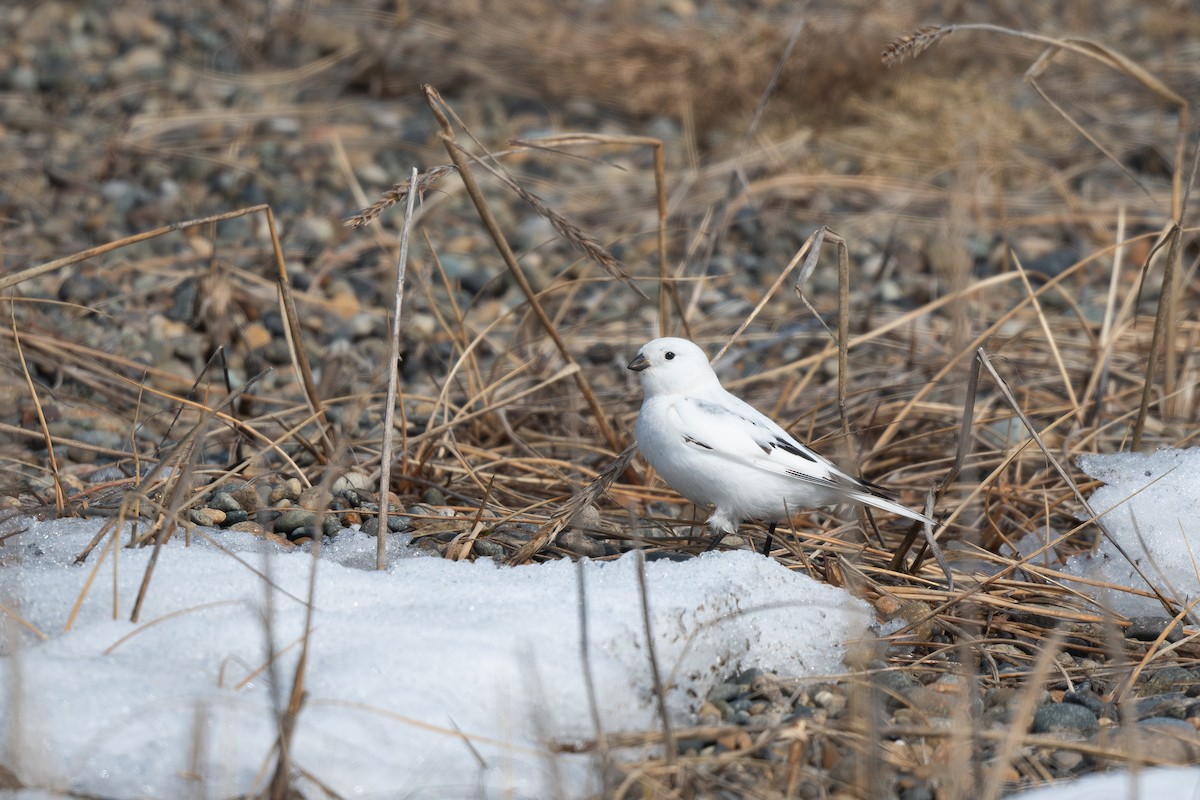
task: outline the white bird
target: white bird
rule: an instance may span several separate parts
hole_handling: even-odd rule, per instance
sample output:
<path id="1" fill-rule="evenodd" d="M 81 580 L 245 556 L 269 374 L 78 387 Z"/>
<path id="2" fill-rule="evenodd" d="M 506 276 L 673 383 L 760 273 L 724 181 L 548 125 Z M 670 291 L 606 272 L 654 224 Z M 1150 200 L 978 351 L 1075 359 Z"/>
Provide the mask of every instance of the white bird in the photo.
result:
<path id="1" fill-rule="evenodd" d="M 871 485 L 839 470 L 834 464 L 795 439 L 771 419 L 723 388 L 702 349 L 691 341 L 679 338 L 659 338 L 645 344 L 627 368 L 638 373 L 645 395 L 636 424 L 636 443 L 646 459 L 670 486 L 698 506 L 715 509 L 707 523 L 716 535 L 709 550 L 728 534 L 736 532 L 743 519 L 755 519 L 771 523 L 763 553 L 768 554 L 776 524 L 803 508 L 851 502 L 868 505 L 912 519 L 933 524 L 933 520 L 896 502 Z"/>

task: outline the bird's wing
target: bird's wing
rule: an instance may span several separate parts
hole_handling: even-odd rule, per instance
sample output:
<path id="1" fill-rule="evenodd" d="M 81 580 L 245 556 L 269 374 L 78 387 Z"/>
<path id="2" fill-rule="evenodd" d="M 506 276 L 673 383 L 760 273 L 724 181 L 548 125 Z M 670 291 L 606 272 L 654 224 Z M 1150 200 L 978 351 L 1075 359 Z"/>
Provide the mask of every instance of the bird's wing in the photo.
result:
<path id="1" fill-rule="evenodd" d="M 726 457 L 732 462 L 786 477 L 844 496 L 847 500 L 875 506 L 914 519 L 925 520 L 924 516 L 901 505 L 870 484 L 844 473 L 830 461 L 793 438 L 777 424 L 736 396 L 727 394 L 717 398 L 678 397 L 671 405 L 675 423 L 686 445 Z"/>
<path id="2" fill-rule="evenodd" d="M 850 486 L 858 483 L 837 469 L 830 461 L 794 439 L 775 423 L 739 398 L 730 395 L 716 399 L 680 397 L 671 405 L 677 416 L 680 432 L 689 446 L 714 451 L 740 463 L 824 485 L 841 483 L 844 478 Z"/>

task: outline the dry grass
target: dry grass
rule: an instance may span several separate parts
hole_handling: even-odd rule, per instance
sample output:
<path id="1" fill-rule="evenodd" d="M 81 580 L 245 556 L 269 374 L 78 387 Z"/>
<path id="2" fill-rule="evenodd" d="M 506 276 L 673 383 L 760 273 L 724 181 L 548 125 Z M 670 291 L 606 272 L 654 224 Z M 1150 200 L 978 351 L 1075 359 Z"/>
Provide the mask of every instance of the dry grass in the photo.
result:
<path id="1" fill-rule="evenodd" d="M 1062 577 L 1061 560 L 1105 535 L 1088 517 L 1076 454 L 1193 443 L 1197 419 L 1197 322 L 1181 311 L 1195 300 L 1195 230 L 1186 224 L 1188 103 L 1136 61 L 1092 41 L 1014 34 L 1050 51 L 1005 54 L 968 74 L 1026 57 L 1030 84 L 1045 102 L 1034 109 L 986 102 L 996 83 L 903 71 L 968 39 L 986 50 L 1014 32 L 968 25 L 897 29 L 879 67 L 873 32 L 898 20 L 863 11 L 857 16 L 814 16 L 771 101 L 808 107 L 839 94 L 837 136 L 794 132 L 811 108 L 769 118 L 740 151 L 665 169 L 661 144 L 645 138 L 575 137 L 509 147 L 453 116 L 453 104 L 429 92 L 448 166 L 424 171 L 415 181 L 427 205 L 415 213 L 426 241 L 413 260 L 415 298 L 428 320 L 408 358 L 437 343 L 452 353 L 444 372 L 398 385 L 399 456 L 391 488 L 406 503 L 440 486 L 460 513 L 416 528 L 451 558 L 471 558 L 473 542 L 495 534 L 513 563 L 564 556 L 554 539 L 584 505 L 600 506 L 608 539 L 624 550 L 697 551 L 702 544 L 679 499 L 627 460 L 637 393 L 618 367 L 582 360 L 592 347 L 607 345 L 621 357 L 658 332 L 686 332 L 712 350 L 729 345 L 737 378 L 726 383 L 804 437 L 918 507 L 934 494 L 943 565 L 899 523 L 804 512 L 771 556 L 782 564 L 848 588 L 909 625 L 890 646 L 871 649 L 842 684 L 854 713 L 758 729 L 722 726 L 649 732 L 585 744 L 620 764 L 612 797 L 881 797 L 925 785 L 942 797 L 985 796 L 1054 777 L 1049 754 L 1074 749 L 1096 767 L 1159 763 L 1160 757 L 1117 736 L 1090 745 L 1026 733 L 1038 697 L 1088 679 L 1123 702 L 1137 672 L 1196 661 L 1195 630 L 1170 648 L 1123 640 L 1120 620 Z M 272 211 L 258 206 L 173 225 L 2 276 L 4 364 L 20 376 L 35 423 L 2 432 L 108 456 L 112 452 L 54 431 L 44 408 L 51 398 L 88 406 L 95 391 L 133 444 L 124 458 L 154 466 L 122 481 L 85 486 L 51 460 L 43 500 L 58 512 L 144 519 L 138 540 L 156 547 L 189 526 L 187 512 L 220 484 L 281 473 L 317 487 L 351 464 L 379 475 L 381 445 L 338 423 L 382 406 L 390 382 L 381 372 L 374 394 L 339 394 L 332 363 L 310 364 L 304 314 L 331 301 L 291 287 Z M 531 31 L 501 26 L 465 1 L 373 37 L 437 34 L 425 47 L 476 44 L 438 83 L 480 78 L 539 97 L 590 96 L 637 116 L 673 110 L 691 121 L 693 157 L 702 135 L 755 108 L 792 30 L 763 15 L 734 30 L 694 20 L 673 30 L 623 20 L 632 4 L 583 4 L 575 17 L 532 14 L 542 4 L 513 1 L 505 8 L 540 20 Z M 39 329 L 22 285 L 82 262 L 115 257 L 150 238 L 210 231 L 240 214 L 264 219 L 260 246 L 245 261 L 271 262 L 275 284 L 249 266 L 210 272 L 211 303 L 249 293 L 279 305 L 295 377 L 270 394 L 201 373 L 185 377 Z M 621 177 L 644 204 L 636 212 L 606 213 L 563 190 L 564 211 L 527 189 L 520 166 L 573 153 L 630 152 L 655 147 L 655 161 Z M 442 229 L 475 213 L 526 302 L 518 308 L 461 307 L 440 263 Z M 535 286 L 509 241 L 492 189 L 516 192 L 585 258 Z M 918 709 L 883 720 L 881 672 L 960 675 L 953 727 L 922 725 Z M 731 219 L 753 208 L 773 246 L 792 240 L 777 273 L 753 282 L 708 270 L 705 258 L 737 237 Z M 789 230 L 801 222 L 832 225 L 845 243 L 841 290 L 822 268 L 793 297 L 783 290 L 807 253 Z M 1017 719 L 1004 731 L 986 727 L 971 703 L 978 689 L 1017 691 Z M 1100 74 L 1102 86 L 1119 85 L 1129 117 L 1106 124 L 1101 91 L 1072 101 L 1055 88 L 1081 86 Z M 282 718 L 274 797 L 287 792 L 287 740 L 303 694 L 302 668 Z M 1132 175 L 1129 154 L 1146 148 L 1166 155 L 1167 176 Z M 1067 637 L 1103 665 L 1093 674 L 1055 660 Z M 405 182 L 352 219 L 365 225 L 409 197 Z M 714 748 L 646 758 L 646 744 L 699 740 Z M 499 531 L 510 520 L 541 526 L 531 542 L 508 542 Z M 1044 255 L 1069 238 L 1078 256 L 1043 274 Z M 1031 533 L 1045 538 L 1041 553 L 1017 559 L 1011 544 Z M 517 36 L 542 43 L 529 60 L 512 61 Z M 1183 602 L 1162 593 L 1164 614 L 1191 622 Z M 247 350 L 247 341 L 214 331 L 212 343 Z M 903 295 L 890 305 L 873 294 L 873 281 Z M 234 455 L 223 469 L 204 456 L 216 448 Z M 374 15 L 346 23 L 353 31 L 380 20 Z M 140 269 L 135 248 L 121 269 Z M 610 253 L 622 243 L 630 268 Z"/>

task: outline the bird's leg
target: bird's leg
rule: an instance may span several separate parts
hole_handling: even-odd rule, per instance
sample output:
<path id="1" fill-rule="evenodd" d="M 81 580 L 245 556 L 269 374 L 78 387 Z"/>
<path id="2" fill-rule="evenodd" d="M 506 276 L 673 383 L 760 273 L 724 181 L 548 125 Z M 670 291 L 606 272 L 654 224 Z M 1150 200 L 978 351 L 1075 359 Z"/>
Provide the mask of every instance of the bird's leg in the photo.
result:
<path id="1" fill-rule="evenodd" d="M 762 550 L 762 555 L 769 556 L 773 542 L 773 536 L 777 526 L 777 522 L 771 522 L 769 525 L 768 530 Z"/>
<path id="2" fill-rule="evenodd" d="M 717 547 L 727 534 L 725 530 L 717 528 L 715 534 L 706 547 L 703 552 L 707 553 L 713 550 Z"/>

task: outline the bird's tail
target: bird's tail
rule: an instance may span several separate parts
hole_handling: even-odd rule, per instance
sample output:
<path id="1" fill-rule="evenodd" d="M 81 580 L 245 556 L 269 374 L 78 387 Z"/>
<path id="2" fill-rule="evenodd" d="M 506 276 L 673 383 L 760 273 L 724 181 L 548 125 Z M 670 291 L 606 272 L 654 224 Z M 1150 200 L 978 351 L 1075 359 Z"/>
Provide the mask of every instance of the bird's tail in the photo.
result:
<path id="1" fill-rule="evenodd" d="M 936 521 L 922 513 L 915 511 L 888 497 L 868 490 L 853 490 L 848 493 L 848 498 L 855 502 L 873 507 L 899 515 L 907 518 L 936 526 Z"/>

